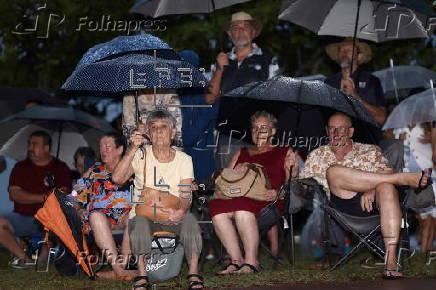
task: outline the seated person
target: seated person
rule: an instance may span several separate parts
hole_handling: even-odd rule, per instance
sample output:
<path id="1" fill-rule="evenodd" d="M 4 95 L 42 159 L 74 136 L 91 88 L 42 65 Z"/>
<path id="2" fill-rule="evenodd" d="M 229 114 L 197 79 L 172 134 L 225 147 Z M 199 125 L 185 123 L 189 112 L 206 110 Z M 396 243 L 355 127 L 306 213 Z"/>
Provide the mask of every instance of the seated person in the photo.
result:
<path id="1" fill-rule="evenodd" d="M 289 179 L 290 167 L 292 166 L 292 175 L 296 176 L 298 169 L 296 155 L 291 148 L 283 147 L 274 147 L 271 143 L 271 138 L 275 135 L 277 119 L 270 113 L 263 111 L 258 111 L 251 118 L 251 130 L 254 146 L 247 148 L 243 148 L 234 155 L 228 168 L 243 169 L 249 163 L 257 163 L 263 166 L 270 181 L 272 189 L 265 191 L 266 201 L 260 201 L 245 197 L 239 197 L 231 199 L 215 199 L 209 202 L 209 208 L 215 231 L 231 258 L 231 262 L 226 269 L 218 274 L 258 272 L 257 252 L 259 244 L 259 232 L 256 217 L 265 206 L 275 199 L 277 191 L 284 182 Z M 278 255 L 278 226 L 273 226 L 268 232 L 273 254 Z M 242 257 L 238 235 L 241 239 L 246 257 Z M 284 204 L 281 199 L 277 204 L 279 210 L 284 211 Z M 232 220 L 235 220 L 236 228 L 234 226 Z"/>
<path id="2" fill-rule="evenodd" d="M 4 216 L 0 216 L 0 245 L 5 247 L 15 256 L 14 260 L 10 265 L 15 268 L 25 268 L 31 266 L 31 258 L 24 251 L 17 242 L 16 237 L 20 237 L 34 235 L 42 232 L 43 229 L 41 225 L 34 217 L 38 209 L 42 207 L 47 195 L 50 191 L 46 179 L 48 175 L 54 176 L 56 187 L 65 192 L 69 192 L 71 187 L 71 172 L 66 164 L 62 162 L 50 155 L 51 143 L 51 136 L 44 131 L 35 131 L 30 136 L 28 140 L 27 154 L 28 158 L 16 164 L 11 173 L 9 181 L 9 199 L 14 202 L 14 211 Z M 45 258 L 48 252 L 46 247 L 44 247 L 39 259 Z"/>
<path id="3" fill-rule="evenodd" d="M 78 180 L 76 179 L 82 178 L 84 174 L 90 167 L 92 165 L 95 163 L 95 154 L 92 148 L 90 147 L 79 147 L 76 151 L 74 155 L 74 161 L 75 171 L 73 171 L 73 179 Z"/>
<path id="4" fill-rule="evenodd" d="M 130 148 L 117 167 L 113 176 L 113 180 L 118 183 L 124 183 L 131 175 L 135 174 L 135 192 L 134 201 L 138 202 L 141 197 L 142 204 L 137 204 L 132 210 L 129 217 L 129 233 L 132 250 L 138 261 L 138 275 L 135 279 L 134 289 L 146 289 L 148 285 L 146 266 L 150 253 L 153 233 L 159 231 L 171 232 L 179 235 L 181 243 L 183 244 L 189 268 L 188 273 L 190 289 L 202 289 L 204 285 L 201 277 L 198 273 L 198 261 L 202 247 L 202 241 L 200 229 L 196 219 L 189 211 L 192 199 L 191 187 L 193 178 L 193 167 L 191 157 L 186 154 L 171 147 L 176 133 L 176 119 L 166 111 L 160 110 L 148 113 L 145 125 L 141 125 L 130 137 Z M 149 210 L 156 210 L 156 215 L 148 218 L 141 212 Z M 139 148 L 145 141 L 145 133 L 152 144 Z M 156 216 L 165 216 L 164 222 L 154 222 Z M 169 207 L 167 200 L 176 201 L 176 205 Z M 159 197 L 158 201 L 147 198 L 151 196 Z M 144 166 L 146 172 L 144 181 Z"/>
<path id="5" fill-rule="evenodd" d="M 402 277 L 396 258 L 396 250 L 399 239 L 401 220 L 401 214 L 397 191 L 394 185 L 404 185 L 422 188 L 427 186 L 430 170 L 416 173 L 393 173 L 386 160 L 377 146 L 352 142 L 354 131 L 351 118 L 342 113 L 336 113 L 329 118 L 327 130 L 328 130 L 329 144 L 316 149 L 309 154 L 300 177 L 305 178 L 313 177 L 322 185 L 334 207 L 345 213 L 356 216 L 367 216 L 376 214 L 376 206 L 380 212 L 381 229 L 386 251 L 384 278 L 395 278 Z"/>
<path id="6" fill-rule="evenodd" d="M 79 202 L 87 208 L 81 211 L 85 221 L 90 223 L 85 223 L 92 231 L 97 245 L 104 253 L 111 264 L 113 271 L 98 272 L 96 275 L 101 278 L 126 279 L 135 276 L 136 271 L 124 270 L 125 266 L 128 261 L 128 255 L 130 254 L 129 239 L 127 232 L 127 226 L 128 214 L 132 206 L 130 203 L 130 185 L 132 184 L 127 182 L 122 185 L 115 184 L 112 180 L 112 174 L 116 166 L 124 155 L 126 148 L 126 141 L 123 135 L 116 133 L 109 133 L 100 138 L 100 154 L 102 163 L 96 163 L 85 173 L 83 178 L 79 179 L 74 187 L 73 194 Z M 119 229 L 124 230 L 123 240 L 121 248 L 123 259 L 119 260 L 116 245 L 112 233 L 114 229 Z"/>

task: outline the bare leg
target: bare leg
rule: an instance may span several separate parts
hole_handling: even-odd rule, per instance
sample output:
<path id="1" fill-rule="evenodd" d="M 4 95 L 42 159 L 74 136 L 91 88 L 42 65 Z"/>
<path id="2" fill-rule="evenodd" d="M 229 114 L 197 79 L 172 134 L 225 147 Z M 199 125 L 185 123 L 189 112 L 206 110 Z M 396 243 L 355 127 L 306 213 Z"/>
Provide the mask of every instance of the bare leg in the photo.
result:
<path id="1" fill-rule="evenodd" d="M 91 213 L 89 217 L 89 221 L 98 247 L 104 252 L 114 271 L 104 272 L 99 272 L 97 276 L 104 278 L 114 278 L 121 277 L 125 278 L 133 276 L 136 273 L 132 273 L 132 271 L 123 270 L 127 262 L 127 256 L 123 256 L 119 257 L 114 240 L 112 234 L 111 226 L 105 214 L 96 211 Z"/>
<path id="2" fill-rule="evenodd" d="M 243 260 L 239 243 L 238 235 L 232 221 L 233 213 L 224 213 L 213 216 L 212 220 L 216 235 L 217 235 L 223 245 L 230 256 L 232 263 L 239 265 L 241 264 Z M 230 267 L 224 271 L 219 272 L 219 274 L 227 274 L 234 271 L 234 267 Z"/>
<path id="3" fill-rule="evenodd" d="M 376 186 L 376 199 L 380 212 L 380 218 L 381 230 L 385 244 L 386 252 L 385 262 L 386 269 L 393 270 L 397 270 L 397 265 L 396 252 L 399 241 L 401 222 L 401 212 L 398 198 L 398 194 L 394 186 L 388 183 L 382 183 Z"/>
<path id="4" fill-rule="evenodd" d="M 378 173 L 372 173 L 360 170 L 345 167 L 337 165 L 333 165 L 327 170 L 326 175 L 331 190 L 337 196 L 344 199 L 351 198 L 350 193 L 355 192 L 366 192 L 375 189 L 378 184 L 385 183 L 389 183 L 395 185 L 404 185 L 414 187 L 418 187 L 419 180 L 421 179 L 421 172 L 407 173 L 394 173 L 390 174 Z M 429 172 L 426 170 L 423 178 L 422 179 L 421 186 L 426 186 L 427 182 L 427 177 L 429 177 Z"/>
<path id="5" fill-rule="evenodd" d="M 279 235 L 278 231 L 278 227 L 279 226 L 275 225 L 269 229 L 267 233 L 268 238 L 270 243 L 270 247 L 271 253 L 275 256 L 279 255 L 278 254 L 279 246 L 278 235 Z"/>
<path id="6" fill-rule="evenodd" d="M 434 219 L 430 216 L 425 219 L 419 219 L 420 228 L 421 240 L 421 251 L 426 252 L 426 251 L 430 251 L 432 249 L 433 237 L 434 226 L 433 225 Z"/>
<path id="7" fill-rule="evenodd" d="M 5 218 L 1 216 L 0 217 L 0 245 L 4 246 L 6 248 L 17 257 L 24 260 L 28 261 L 32 260 L 27 256 L 22 248 L 18 243 L 14 235 L 14 230 L 10 222 Z"/>
<path id="8" fill-rule="evenodd" d="M 246 211 L 236 211 L 234 215 L 237 228 L 241 238 L 243 245 L 245 253 L 245 257 L 244 262 L 255 266 L 257 265 L 257 257 L 259 242 L 259 231 L 256 219 L 254 214 L 250 212 Z M 245 272 L 244 269 L 241 269 L 241 272 Z"/>
<path id="9" fill-rule="evenodd" d="M 188 275 L 193 274 L 199 274 L 198 263 L 199 258 L 197 254 L 192 254 L 192 255 L 191 259 L 187 259 L 187 262 L 189 267 L 188 271 Z M 192 277 L 188 279 L 190 280 L 188 281 L 197 281 L 201 282 L 201 279 L 198 277 Z M 195 285 L 194 287 L 193 285 L 193 289 L 199 288 L 203 288 L 203 287 L 199 285 Z"/>

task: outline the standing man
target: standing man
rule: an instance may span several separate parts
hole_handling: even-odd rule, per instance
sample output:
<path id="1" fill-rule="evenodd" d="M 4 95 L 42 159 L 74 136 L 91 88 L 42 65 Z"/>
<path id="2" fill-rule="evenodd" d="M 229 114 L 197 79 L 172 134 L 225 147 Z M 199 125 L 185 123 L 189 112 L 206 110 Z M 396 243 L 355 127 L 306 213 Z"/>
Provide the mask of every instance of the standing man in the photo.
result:
<path id="1" fill-rule="evenodd" d="M 205 95 L 206 103 L 213 104 L 220 99 L 220 96 L 236 88 L 252 82 L 260 81 L 264 81 L 276 75 L 279 69 L 276 58 L 263 50 L 254 43 L 253 39 L 260 35 L 262 25 L 260 21 L 252 18 L 252 16 L 244 12 L 239 12 L 232 15 L 231 21 L 224 24 L 223 28 L 227 33 L 234 45 L 230 53 L 226 53 L 222 52 L 218 54 L 216 68 L 215 72 L 211 80 L 209 93 Z M 218 152 L 219 156 L 218 167 L 225 167 L 239 147 L 244 146 L 245 142 L 236 143 L 235 139 L 231 137 L 232 130 L 236 130 L 249 140 L 251 136 L 245 136 L 243 130 L 249 128 L 249 116 L 261 108 L 248 108 L 249 103 L 244 104 L 244 110 L 250 115 L 239 114 L 242 112 L 235 113 L 235 104 L 229 100 L 222 100 L 219 109 L 218 128 L 221 134 L 219 137 Z"/>
<path id="2" fill-rule="evenodd" d="M 55 186 L 65 193 L 70 192 L 72 182 L 71 173 L 66 164 L 50 155 L 51 142 L 51 138 L 49 134 L 43 131 L 35 131 L 30 136 L 28 142 L 28 157 L 24 160 L 17 163 L 11 173 L 9 181 L 9 199 L 14 202 L 14 208 L 13 212 L 0 217 L 0 244 L 9 250 L 16 257 L 14 262 L 10 265 L 16 268 L 26 268 L 32 260 L 24 251 L 17 242 L 16 237 L 22 237 L 37 234 L 41 232 L 42 228 L 38 221 L 34 218 L 34 214 L 41 208 L 50 190 L 49 185 L 49 175 L 54 177 Z"/>
<path id="3" fill-rule="evenodd" d="M 378 124 L 383 125 L 387 118 L 386 103 L 383 92 L 382 87 L 378 78 L 374 76 L 369 72 L 362 69 L 361 65 L 370 61 L 372 57 L 372 52 L 370 46 L 366 43 L 356 40 L 355 45 L 355 53 L 353 58 L 353 42 L 351 38 L 346 38 L 344 41 L 327 45 L 326 50 L 327 55 L 341 67 L 341 71 L 336 74 L 326 78 L 325 83 L 342 91 L 352 96 L 361 102 L 363 106 L 367 109 Z M 377 140 L 381 139 L 381 130 L 375 130 L 374 134 Z M 354 63 L 351 66 L 352 58 Z M 352 66 L 352 72 L 350 70 Z"/>

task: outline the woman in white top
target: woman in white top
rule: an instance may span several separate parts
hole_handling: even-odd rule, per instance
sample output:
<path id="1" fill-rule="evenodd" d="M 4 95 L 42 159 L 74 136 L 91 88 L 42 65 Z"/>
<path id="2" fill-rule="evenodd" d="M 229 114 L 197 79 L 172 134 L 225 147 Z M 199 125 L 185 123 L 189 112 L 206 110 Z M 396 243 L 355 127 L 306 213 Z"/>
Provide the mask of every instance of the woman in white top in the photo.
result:
<path id="1" fill-rule="evenodd" d="M 113 174 L 113 180 L 118 183 L 124 183 L 131 175 L 135 173 L 135 194 L 132 201 L 145 201 L 131 210 L 128 226 L 132 253 L 138 258 L 138 275 L 135 279 L 134 289 L 147 289 L 148 281 L 146 267 L 147 263 L 146 258 L 150 253 L 153 232 L 163 231 L 177 233 L 184 248 L 189 267 L 188 277 L 190 289 L 202 289 L 204 286 L 202 277 L 198 274 L 198 259 L 200 255 L 202 246 L 201 232 L 196 219 L 189 211 L 192 197 L 191 188 L 193 177 L 193 169 L 192 160 L 190 156 L 171 147 L 176 133 L 176 120 L 169 112 L 161 110 L 151 112 L 147 117 L 145 127 L 141 126 L 139 131 L 134 132 L 130 138 L 130 148 L 118 165 Z M 145 141 L 144 133 L 149 139 L 152 145 L 140 147 Z M 165 223 L 153 222 L 154 218 L 165 216 Z M 150 217 L 143 216 L 144 212 L 150 211 L 154 213 L 154 209 L 157 215 Z M 149 196 L 161 196 L 157 199 L 148 199 Z M 144 166 L 146 171 L 144 183 Z M 139 199 L 140 194 L 144 195 Z"/>

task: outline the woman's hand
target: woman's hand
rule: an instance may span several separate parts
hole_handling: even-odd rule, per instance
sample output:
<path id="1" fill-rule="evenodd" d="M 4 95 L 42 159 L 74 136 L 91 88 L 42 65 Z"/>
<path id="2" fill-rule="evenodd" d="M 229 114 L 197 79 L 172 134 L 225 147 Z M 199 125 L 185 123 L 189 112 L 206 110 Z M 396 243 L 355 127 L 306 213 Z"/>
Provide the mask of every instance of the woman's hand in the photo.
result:
<path id="1" fill-rule="evenodd" d="M 277 195 L 277 191 L 274 189 L 269 189 L 265 191 L 265 196 L 267 201 L 274 201 Z"/>
<path id="2" fill-rule="evenodd" d="M 162 208 L 160 209 L 163 213 L 168 214 L 168 222 L 165 223 L 165 225 L 175 225 L 183 219 L 186 213 L 187 212 L 183 209 L 176 209 L 166 208 Z M 169 222 L 175 222 L 173 223 L 167 223 Z"/>
<path id="3" fill-rule="evenodd" d="M 298 174 L 298 153 L 293 151 L 292 149 L 289 149 L 286 155 L 284 165 L 284 169 L 286 173 L 287 177 L 288 175 L 291 167 L 292 165 L 292 177 L 296 177 Z"/>
<path id="4" fill-rule="evenodd" d="M 129 139 L 129 141 L 132 146 L 136 148 L 140 147 L 145 141 L 145 137 L 144 137 L 142 132 L 140 131 L 137 131 L 133 132 Z"/>

